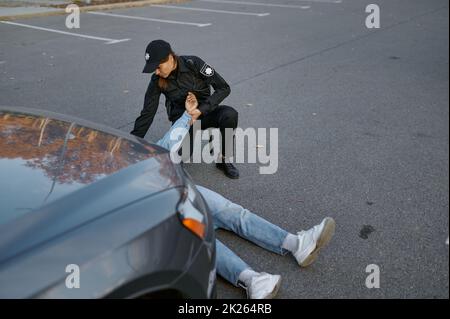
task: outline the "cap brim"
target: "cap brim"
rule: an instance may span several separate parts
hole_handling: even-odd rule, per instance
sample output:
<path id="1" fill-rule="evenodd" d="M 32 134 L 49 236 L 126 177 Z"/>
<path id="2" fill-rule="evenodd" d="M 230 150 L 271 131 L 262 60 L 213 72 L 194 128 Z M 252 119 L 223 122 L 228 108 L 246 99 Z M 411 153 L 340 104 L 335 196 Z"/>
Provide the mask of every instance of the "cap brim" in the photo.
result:
<path id="1" fill-rule="evenodd" d="M 144 69 L 143 69 L 142 73 L 153 73 L 156 69 L 159 64 L 158 62 L 147 62 L 145 65 Z"/>

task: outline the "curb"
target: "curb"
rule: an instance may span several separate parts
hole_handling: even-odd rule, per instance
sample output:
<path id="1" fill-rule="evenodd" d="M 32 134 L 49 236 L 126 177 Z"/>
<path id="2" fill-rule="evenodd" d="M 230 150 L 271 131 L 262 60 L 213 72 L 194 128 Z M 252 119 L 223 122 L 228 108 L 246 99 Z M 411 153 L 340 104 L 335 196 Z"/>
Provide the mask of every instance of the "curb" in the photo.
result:
<path id="1" fill-rule="evenodd" d="M 149 6 L 152 4 L 173 3 L 184 3 L 189 1 L 187 0 L 143 0 L 141 1 L 125 2 L 109 4 L 88 6 L 83 6 L 79 7 L 81 13 L 82 12 L 108 10 L 125 8 L 129 8 Z M 64 9 L 59 9 L 61 10 L 46 12 L 35 13 L 12 15 L 0 16 L 0 21 L 8 21 L 20 19 L 25 19 L 29 18 L 49 16 L 62 15 L 67 14 Z"/>

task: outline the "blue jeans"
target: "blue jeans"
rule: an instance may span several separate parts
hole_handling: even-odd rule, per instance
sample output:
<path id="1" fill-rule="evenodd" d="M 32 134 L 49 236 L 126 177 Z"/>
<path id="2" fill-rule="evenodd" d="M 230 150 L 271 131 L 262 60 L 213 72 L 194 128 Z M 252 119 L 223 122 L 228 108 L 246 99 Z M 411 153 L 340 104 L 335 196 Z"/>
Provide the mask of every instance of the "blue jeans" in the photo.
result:
<path id="1" fill-rule="evenodd" d="M 212 214 L 215 229 L 219 228 L 231 231 L 263 248 L 281 255 L 285 255 L 288 251 L 281 247 L 288 232 L 260 217 L 239 205 L 234 203 L 215 192 L 202 186 L 197 186 L 197 188 L 204 198 L 209 207 Z M 216 264 L 218 274 L 236 286 L 238 286 L 238 278 L 240 273 L 244 270 L 250 268 L 245 262 L 226 246 L 218 240 L 216 240 Z"/>

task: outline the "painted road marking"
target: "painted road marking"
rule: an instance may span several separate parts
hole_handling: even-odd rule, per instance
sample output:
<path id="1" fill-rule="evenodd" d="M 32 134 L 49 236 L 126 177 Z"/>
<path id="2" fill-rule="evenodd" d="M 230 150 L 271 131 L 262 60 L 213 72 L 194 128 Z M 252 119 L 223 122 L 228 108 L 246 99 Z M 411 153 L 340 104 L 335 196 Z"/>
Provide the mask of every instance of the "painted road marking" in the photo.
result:
<path id="1" fill-rule="evenodd" d="M 201 8 L 185 7 L 166 5 L 150 5 L 153 7 L 165 8 L 174 9 L 186 10 L 197 11 L 213 12 L 218 13 L 223 13 L 241 15 L 260 16 L 258 17 L 267 16 L 271 14 L 269 13 L 259 13 L 241 12 L 222 10 L 217 10 Z"/>
<path id="2" fill-rule="evenodd" d="M 237 1 L 233 1 L 213 0 L 196 0 L 199 1 L 205 2 L 234 4 L 247 5 L 254 5 L 272 7 L 290 8 L 301 9 L 309 9 L 310 7 L 311 6 L 301 5 L 291 5 L 279 4 L 263 3 L 253 2 Z"/>
<path id="3" fill-rule="evenodd" d="M 143 17 L 115 14 L 103 12 L 88 12 L 86 13 L 97 15 L 107 16 L 114 17 L 131 19 L 147 21 L 159 22 L 175 24 L 189 25 L 193 26 L 202 27 L 209 26 L 212 24 L 210 23 L 197 23 L 185 22 L 170 20 L 156 19 Z"/>
<path id="4" fill-rule="evenodd" d="M 89 39 L 103 41 L 107 43 L 105 44 L 113 44 L 130 40 L 131 39 L 114 39 L 99 37 L 82 34 L 80 34 L 68 32 L 52 29 L 40 27 L 24 24 L 7 21 L 0 21 L 2 23 L 7 24 L 24 27 L 43 31 L 58 33 L 73 36 L 85 38 Z"/>

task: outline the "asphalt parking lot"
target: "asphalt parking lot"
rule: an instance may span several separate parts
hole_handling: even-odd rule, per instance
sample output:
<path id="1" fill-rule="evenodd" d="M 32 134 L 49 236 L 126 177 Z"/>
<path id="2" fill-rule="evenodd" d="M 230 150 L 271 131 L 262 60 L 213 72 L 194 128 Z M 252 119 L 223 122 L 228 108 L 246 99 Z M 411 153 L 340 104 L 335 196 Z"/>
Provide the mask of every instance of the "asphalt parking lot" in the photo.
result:
<path id="1" fill-rule="evenodd" d="M 231 85 L 231 94 L 223 103 L 234 107 L 239 111 L 239 127 L 278 128 L 278 172 L 261 176 L 258 164 L 238 164 L 241 176 L 239 180 L 229 180 L 211 164 L 188 164 L 187 169 L 199 185 L 207 186 L 291 232 L 312 227 L 328 214 L 337 221 L 336 236 L 314 265 L 304 270 L 299 269 L 293 258 L 275 255 L 229 233 L 218 231 L 219 238 L 258 271 L 282 274 L 283 282 L 277 298 L 449 298 L 448 270 L 449 196 L 449 13 L 447 0 L 378 0 L 381 16 L 381 28 L 367 29 L 365 8 L 371 1 L 349 0 L 247 0 L 195 0 L 182 3 L 86 13 L 81 14 L 80 29 L 66 29 L 64 16 L 50 16 L 0 23 L 0 105 L 22 106 L 49 110 L 105 124 L 129 132 L 141 109 L 149 76 L 143 73 L 145 47 L 150 40 L 161 38 L 171 43 L 175 52 L 181 55 L 197 55 L 214 67 Z M 155 142 L 170 127 L 162 98 L 154 123 L 145 138 Z M 380 289 L 366 288 L 366 266 L 374 263 L 380 267 Z M 218 298 L 244 298 L 244 292 L 219 279 Z"/>

